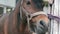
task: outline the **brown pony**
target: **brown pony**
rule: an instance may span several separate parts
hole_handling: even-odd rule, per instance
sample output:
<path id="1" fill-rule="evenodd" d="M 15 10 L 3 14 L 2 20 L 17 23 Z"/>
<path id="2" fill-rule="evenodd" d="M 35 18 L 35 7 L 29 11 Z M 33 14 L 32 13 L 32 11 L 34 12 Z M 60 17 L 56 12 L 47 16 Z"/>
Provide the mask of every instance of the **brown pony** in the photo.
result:
<path id="1" fill-rule="evenodd" d="M 18 3 L 17 3 L 15 8 L 14 11 L 12 11 L 9 15 L 5 15 L 0 21 L 0 34 L 45 34 L 47 31 L 49 21 L 48 16 L 44 13 L 42 9 L 43 9 L 44 5 L 43 6 L 43 1 L 41 0 L 19 0 Z M 31 17 L 30 15 L 32 15 L 32 19 Z M 31 19 L 29 19 L 30 17 Z M 21 9 L 21 10 L 20 11 L 20 9 Z M 26 13 L 27 13 L 27 14 L 26 15 Z"/>

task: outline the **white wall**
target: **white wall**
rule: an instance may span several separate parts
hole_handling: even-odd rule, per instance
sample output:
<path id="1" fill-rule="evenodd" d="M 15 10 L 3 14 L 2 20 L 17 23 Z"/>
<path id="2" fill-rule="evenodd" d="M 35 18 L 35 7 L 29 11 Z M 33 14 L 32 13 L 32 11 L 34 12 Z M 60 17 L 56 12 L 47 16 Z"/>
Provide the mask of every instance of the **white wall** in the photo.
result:
<path id="1" fill-rule="evenodd" d="M 52 31 L 51 29 L 51 34 L 60 34 L 60 22 L 59 22 L 55 20 L 51 20 L 51 27 Z M 54 0 L 53 10 L 55 11 L 52 11 L 51 15 L 52 13 L 52 15 L 60 17 L 60 8 L 59 10 L 60 6 L 59 7 L 60 3 L 60 0 Z M 60 21 L 60 20 L 59 19 L 59 21 Z"/>
<path id="2" fill-rule="evenodd" d="M 15 7 L 16 0 L 0 0 L 0 5 L 10 6 L 11 7 Z"/>

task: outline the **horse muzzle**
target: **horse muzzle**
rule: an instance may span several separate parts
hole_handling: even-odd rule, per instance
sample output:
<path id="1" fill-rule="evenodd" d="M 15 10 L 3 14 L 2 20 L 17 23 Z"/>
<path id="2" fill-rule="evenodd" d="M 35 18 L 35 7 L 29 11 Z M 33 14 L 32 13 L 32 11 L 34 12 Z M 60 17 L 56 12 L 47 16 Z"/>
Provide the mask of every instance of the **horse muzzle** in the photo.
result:
<path id="1" fill-rule="evenodd" d="M 30 29 L 33 33 L 38 34 L 43 34 L 47 32 L 48 30 L 48 24 L 47 24 L 42 20 L 43 21 L 39 21 L 39 22 L 35 24 L 36 23 L 29 25 L 31 26 Z"/>

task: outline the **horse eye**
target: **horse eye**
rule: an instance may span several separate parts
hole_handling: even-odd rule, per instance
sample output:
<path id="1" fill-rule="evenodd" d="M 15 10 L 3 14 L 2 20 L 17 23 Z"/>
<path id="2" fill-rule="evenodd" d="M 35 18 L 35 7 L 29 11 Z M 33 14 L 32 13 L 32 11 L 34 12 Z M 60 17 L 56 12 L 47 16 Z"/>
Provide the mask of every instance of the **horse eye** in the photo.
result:
<path id="1" fill-rule="evenodd" d="M 27 5 L 30 5 L 31 4 L 29 0 L 27 3 Z"/>

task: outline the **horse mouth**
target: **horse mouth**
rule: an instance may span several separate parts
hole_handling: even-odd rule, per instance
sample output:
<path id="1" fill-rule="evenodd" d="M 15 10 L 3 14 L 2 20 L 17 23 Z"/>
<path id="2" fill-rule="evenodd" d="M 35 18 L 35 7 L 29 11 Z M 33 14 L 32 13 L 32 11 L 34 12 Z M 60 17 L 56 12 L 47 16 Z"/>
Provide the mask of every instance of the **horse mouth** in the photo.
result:
<path id="1" fill-rule="evenodd" d="M 47 28 L 45 27 L 38 26 L 38 27 L 35 25 L 31 25 L 30 29 L 31 31 L 36 33 L 39 34 L 45 34 L 47 30 Z"/>
<path id="2" fill-rule="evenodd" d="M 38 34 L 42 34 L 45 33 L 45 29 L 41 27 L 39 27 L 36 29 L 36 33 Z"/>

